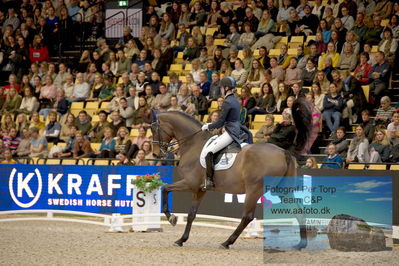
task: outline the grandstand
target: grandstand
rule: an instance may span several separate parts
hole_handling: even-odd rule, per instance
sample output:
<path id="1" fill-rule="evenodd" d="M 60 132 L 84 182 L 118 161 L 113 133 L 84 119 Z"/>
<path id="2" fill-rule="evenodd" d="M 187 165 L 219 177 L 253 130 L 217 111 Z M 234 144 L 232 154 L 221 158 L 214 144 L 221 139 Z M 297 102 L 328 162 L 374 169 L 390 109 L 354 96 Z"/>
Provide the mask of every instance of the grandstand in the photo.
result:
<path id="1" fill-rule="evenodd" d="M 316 157 L 317 167 L 331 168 L 331 161 L 336 155 L 342 159 L 338 166 L 353 169 L 396 169 L 399 159 L 399 113 L 395 113 L 399 105 L 398 43 L 399 39 L 399 6 L 392 1 L 371 8 L 362 1 L 299 1 L 295 0 L 267 1 L 174 1 L 171 5 L 162 1 L 141 1 L 126 8 L 124 17 L 128 18 L 128 10 L 139 4 L 143 6 L 141 36 L 133 36 L 132 28 L 124 27 L 117 38 L 106 38 L 106 30 L 119 25 L 109 23 L 114 17 L 106 17 L 107 1 L 97 0 L 63 1 L 1 1 L 0 24 L 2 29 L 0 91 L 2 95 L 0 102 L 1 124 L 0 159 L 3 163 L 11 163 L 109 165 L 139 163 L 135 158 L 139 150 L 143 150 L 148 164 L 158 164 L 151 153 L 150 110 L 156 109 L 160 111 L 177 110 L 193 115 L 201 122 L 215 121 L 223 103 L 219 82 L 225 76 L 234 76 L 238 85 L 236 93 L 242 104 L 241 120 L 256 137 L 255 142 L 268 142 L 271 137 L 285 138 L 284 128 L 293 123 L 284 116 L 293 112 L 290 107 L 297 97 L 305 97 L 313 104 L 313 120 L 311 137 L 307 146 L 300 152 L 304 163 L 308 157 Z M 327 154 L 329 144 L 334 144 L 337 152 Z M 118 159 L 121 152 L 129 157 L 124 162 Z M 265 125 L 270 114 L 275 125 Z M 292 150 L 294 146 L 294 139 L 286 146 Z M 179 159 L 171 151 L 168 158 Z"/>

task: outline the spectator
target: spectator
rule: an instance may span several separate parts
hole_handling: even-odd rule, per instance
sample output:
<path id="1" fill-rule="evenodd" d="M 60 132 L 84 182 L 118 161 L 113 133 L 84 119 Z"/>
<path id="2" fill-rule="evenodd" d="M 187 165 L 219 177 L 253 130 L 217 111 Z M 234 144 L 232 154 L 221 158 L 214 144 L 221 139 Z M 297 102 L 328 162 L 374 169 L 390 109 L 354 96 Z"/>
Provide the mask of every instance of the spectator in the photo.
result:
<path id="1" fill-rule="evenodd" d="M 66 142 L 71 134 L 71 127 L 73 126 L 77 127 L 75 125 L 75 117 L 73 114 L 69 113 L 66 116 L 65 123 L 62 123 L 59 139 L 65 142 Z"/>
<path id="2" fill-rule="evenodd" d="M 7 136 L 3 136 L 3 140 L 4 144 L 5 147 L 10 150 L 11 154 L 14 156 L 21 141 L 21 137 L 20 139 L 17 135 L 17 131 L 15 127 L 13 127 L 9 129 L 9 132 Z"/>
<path id="3" fill-rule="evenodd" d="M 83 77 L 83 73 L 78 73 L 76 76 L 76 81 L 74 87 L 73 93 L 71 97 L 71 101 L 74 102 L 78 102 L 85 101 L 85 99 L 89 97 L 90 88 L 88 83 L 84 81 Z"/>
<path id="4" fill-rule="evenodd" d="M 329 42 L 327 46 L 327 50 L 325 54 L 321 55 L 319 61 L 319 65 L 318 69 L 319 71 L 324 69 L 326 66 L 324 65 L 326 57 L 327 58 L 331 58 L 332 63 L 332 67 L 336 67 L 338 65 L 340 57 L 339 53 L 336 52 L 335 46 L 333 42 Z"/>
<path id="5" fill-rule="evenodd" d="M 113 137 L 113 132 L 111 128 L 108 127 L 104 129 L 104 137 L 101 143 L 100 149 L 98 151 L 94 151 L 94 155 L 98 158 L 114 158 L 115 156 L 115 140 Z"/>
<path id="6" fill-rule="evenodd" d="M 365 40 L 371 44 L 374 45 L 378 45 L 379 41 L 380 43 L 381 38 L 380 36 L 383 30 L 383 28 L 381 25 L 381 16 L 377 15 L 378 16 L 373 16 L 373 26 L 369 28 L 365 36 Z"/>
<path id="7" fill-rule="evenodd" d="M 265 124 L 256 132 L 255 137 L 255 142 L 258 143 L 264 143 L 268 141 L 273 132 L 275 128 L 274 123 L 274 116 L 271 114 L 267 114 L 265 117 Z"/>
<path id="8" fill-rule="evenodd" d="M 171 97 L 171 105 L 168 109 L 167 111 L 182 111 L 181 107 L 178 105 L 178 101 L 177 96 L 173 95 Z"/>
<path id="9" fill-rule="evenodd" d="M 88 115 L 86 111 L 82 110 L 83 111 L 80 111 L 78 116 L 75 120 L 75 124 L 78 128 L 78 129 L 84 136 L 88 134 L 88 133 L 92 127 L 91 122 L 91 117 L 89 116 Z"/>
<path id="10" fill-rule="evenodd" d="M 59 137 L 61 129 L 61 125 L 57 122 L 57 113 L 53 111 L 52 111 L 50 112 L 49 113 L 49 122 L 46 126 L 44 132 L 44 137 L 46 137 L 47 142 L 53 143 L 57 143 L 59 141 Z"/>
<path id="11" fill-rule="evenodd" d="M 39 133 L 39 129 L 35 127 L 31 127 L 30 130 L 31 138 L 30 154 L 29 154 L 31 158 L 43 158 L 47 157 L 48 151 L 48 145 L 47 141 L 45 137 L 41 137 Z"/>
<path id="12" fill-rule="evenodd" d="M 8 149 L 7 149 L 3 152 L 4 156 L 4 161 L 3 159 L 0 163 L 3 164 L 17 164 L 17 162 L 13 159 L 11 151 Z"/>
<path id="13" fill-rule="evenodd" d="M 200 88 L 198 85 L 194 87 L 192 91 L 193 96 L 191 98 L 192 103 L 195 105 L 195 110 L 196 110 L 198 115 L 203 115 L 207 114 L 208 110 L 207 101 L 206 97 L 200 93 Z"/>
<path id="14" fill-rule="evenodd" d="M 383 96 L 381 99 L 381 105 L 379 109 L 377 111 L 375 118 L 375 123 L 378 127 L 385 128 L 389 124 L 393 114 L 395 112 L 395 108 L 391 106 L 391 101 L 389 97 L 387 96 Z"/>
<path id="15" fill-rule="evenodd" d="M 361 126 L 357 126 L 356 129 L 356 133 L 355 137 L 351 140 L 349 147 L 348 152 L 346 159 L 346 163 L 348 164 L 352 162 L 357 162 L 364 163 L 369 161 L 369 157 L 368 150 L 369 143 L 366 137 L 365 137 L 363 128 Z"/>
<path id="16" fill-rule="evenodd" d="M 8 94 L 4 103 L 1 110 L 2 113 L 13 113 L 17 112 L 17 111 L 20 106 L 22 101 L 22 97 L 19 95 L 14 87 L 11 87 L 9 90 Z"/>
<path id="17" fill-rule="evenodd" d="M 40 120 L 40 117 L 38 113 L 36 112 L 34 112 L 31 117 L 31 119 L 29 127 L 30 128 L 36 127 L 40 131 L 44 130 L 45 126 L 44 122 Z"/>
<path id="18" fill-rule="evenodd" d="M 149 139 L 145 136 L 147 135 L 147 131 L 144 127 L 140 127 L 138 130 L 138 136 L 133 139 L 132 144 L 133 146 L 134 144 L 137 148 L 138 149 L 142 149 L 142 146 L 144 142 L 149 141 Z"/>
<path id="19" fill-rule="evenodd" d="M 374 140 L 369 146 L 369 163 L 377 163 L 388 162 L 389 160 L 390 151 L 391 147 L 389 142 L 385 133 L 385 131 L 378 129 L 375 134 Z"/>
<path id="20" fill-rule="evenodd" d="M 347 152 L 350 144 L 350 140 L 347 139 L 346 131 L 345 127 L 340 126 L 336 131 L 335 133 L 336 133 L 333 137 L 331 142 L 330 143 L 330 144 L 334 144 L 336 148 L 336 152 L 342 157 L 340 158 L 346 158 L 347 156 Z M 328 149 L 324 152 L 328 154 Z"/>
<path id="21" fill-rule="evenodd" d="M 340 124 L 340 120 L 342 115 L 343 104 L 343 100 L 341 96 L 338 94 L 337 90 L 337 86 L 333 83 L 331 83 L 329 87 L 331 92 L 324 97 L 323 108 L 324 109 L 323 114 L 324 118 L 329 129 L 331 133 L 332 136 L 334 132 L 335 132 Z"/>
<path id="22" fill-rule="evenodd" d="M 260 20 L 258 25 L 257 30 L 255 33 L 255 37 L 258 39 L 263 36 L 273 31 L 273 30 L 275 23 L 271 16 L 270 11 L 266 9 L 262 11 L 262 16 Z"/>
<path id="23" fill-rule="evenodd" d="M 123 120 L 119 111 L 113 111 L 111 114 L 111 119 L 112 121 L 110 127 L 113 131 L 113 132 L 117 132 L 118 131 L 120 127 L 126 127 L 126 124 L 124 120 Z"/>
<path id="24" fill-rule="evenodd" d="M 303 86 L 311 86 L 316 75 L 317 71 L 316 67 L 315 66 L 315 62 L 311 59 L 307 59 L 306 67 L 302 70 L 301 74 L 301 78 Z"/>
<path id="25" fill-rule="evenodd" d="M 253 115 L 253 120 L 257 113 L 258 114 L 265 114 L 269 112 L 275 105 L 275 101 L 273 93 L 273 90 L 270 84 L 271 83 L 264 83 L 261 88 L 261 95 L 259 100 L 255 107 L 249 110 L 248 111 L 248 115 Z"/>
<path id="26" fill-rule="evenodd" d="M 378 49 L 380 51 L 384 53 L 385 57 L 386 60 L 389 64 L 394 65 L 396 52 L 398 47 L 398 43 L 396 39 L 394 38 L 392 30 L 389 28 L 385 28 L 383 31 L 383 39 L 379 42 Z"/>
<path id="27" fill-rule="evenodd" d="M 302 70 L 298 68 L 297 67 L 297 59 L 293 57 L 290 59 L 290 63 L 288 67 L 285 72 L 285 82 L 284 80 L 285 85 L 290 86 L 291 86 L 296 83 L 301 83 L 301 76 Z"/>
<path id="28" fill-rule="evenodd" d="M 351 30 L 359 38 L 359 42 L 363 43 L 365 39 L 366 34 L 368 30 L 368 28 L 364 23 L 364 16 L 366 16 L 362 13 L 358 12 L 356 16 L 356 21 L 355 19 L 354 25 Z M 368 7 L 370 4 L 369 2 Z"/>
<path id="29" fill-rule="evenodd" d="M 151 122 L 150 117 L 150 109 L 149 105 L 148 105 L 145 97 L 143 96 L 142 95 L 139 99 L 139 104 L 138 109 L 135 110 L 133 115 L 133 119 L 132 128 L 139 128 L 143 126 L 147 126 L 150 125 Z"/>
<path id="30" fill-rule="evenodd" d="M 296 135 L 296 131 L 295 127 L 292 123 L 292 118 L 291 114 L 285 113 L 286 114 L 282 114 L 283 118 L 282 122 L 277 124 L 273 132 L 270 137 L 268 142 L 276 145 L 284 149 L 289 150 L 293 149 L 294 140 Z"/>
<path id="31" fill-rule="evenodd" d="M 145 158 L 145 152 L 143 150 L 139 150 L 137 153 L 136 158 L 134 161 L 135 165 L 150 165 L 150 164 Z"/>
<path id="32" fill-rule="evenodd" d="M 128 72 L 132 63 L 130 59 L 125 57 L 124 51 L 120 50 L 117 52 L 118 59 L 117 63 L 117 70 L 115 75 L 118 77 L 122 76 L 123 73 Z"/>
<path id="33" fill-rule="evenodd" d="M 134 151 L 132 151 L 132 143 L 130 139 L 129 138 L 129 130 L 125 127 L 120 127 L 118 131 L 115 140 L 115 153 L 118 154 L 122 152 L 126 153 L 128 156 L 130 158 Z"/>
<path id="34" fill-rule="evenodd" d="M 64 85 L 62 87 L 65 93 L 65 96 L 68 101 L 71 101 L 72 99 L 73 92 L 75 87 L 75 85 L 73 81 L 73 76 L 71 74 L 67 74 L 66 76 Z"/>
<path id="35" fill-rule="evenodd" d="M 306 96 L 306 100 L 310 103 L 309 108 L 311 109 L 312 115 L 312 120 L 311 125 L 309 125 L 310 129 L 310 133 L 308 138 L 303 149 L 302 148 L 301 154 L 306 154 L 310 153 L 312 147 L 315 141 L 316 140 L 321 129 L 321 122 L 322 118 L 321 117 L 321 113 L 314 104 L 314 97 L 313 93 L 307 93 Z"/>
<path id="36" fill-rule="evenodd" d="M 370 58 L 369 59 L 369 54 L 366 52 L 362 52 L 360 55 L 360 61 L 354 71 L 354 77 L 359 81 L 361 85 L 365 85 L 370 83 L 371 79 L 370 80 L 369 76 L 372 66 L 368 62 Z"/>
<path id="37" fill-rule="evenodd" d="M 236 81 L 236 86 L 239 87 L 240 87 L 245 84 L 246 81 L 248 76 L 248 72 L 243 68 L 243 64 L 242 60 L 238 58 L 238 59 L 235 60 L 235 68 L 232 72 L 231 75 Z"/>
<path id="38" fill-rule="evenodd" d="M 42 39 L 40 35 L 35 35 L 32 44 L 29 48 L 29 58 L 32 63 L 50 62 L 49 52 L 46 46 L 42 44 Z"/>
<path id="39" fill-rule="evenodd" d="M 126 98 L 124 96 L 122 99 L 121 97 L 119 104 L 119 108 L 118 110 L 121 116 L 125 121 L 127 127 L 130 128 L 133 122 L 133 115 L 134 111 L 132 107 L 128 106 L 128 103 Z"/>
<path id="40" fill-rule="evenodd" d="M 325 169 L 327 168 L 338 169 L 342 167 L 343 161 L 342 157 L 337 153 L 336 149 L 336 145 L 332 144 L 329 144 L 327 150 L 328 150 L 328 154 L 327 157 L 323 158 L 322 164 L 320 168 Z"/>
<path id="41" fill-rule="evenodd" d="M 278 92 L 276 98 L 276 112 L 278 113 L 282 113 L 285 108 L 287 107 L 288 89 L 283 82 L 282 82 L 278 84 Z"/>
<path id="42" fill-rule="evenodd" d="M 379 13 L 380 15 L 381 13 L 382 18 L 385 19 L 389 18 L 390 14 L 392 14 L 393 2 L 391 2 L 388 0 L 382 0 L 377 3 L 379 4 L 376 4 L 374 11 Z"/>
<path id="43" fill-rule="evenodd" d="M 215 100 L 217 100 L 218 96 L 219 98 L 221 94 L 220 87 L 220 80 L 219 73 L 217 72 L 213 72 L 211 76 L 212 78 L 212 82 L 210 85 L 209 93 L 208 98 L 208 102 Z"/>
<path id="44" fill-rule="evenodd" d="M 193 37 L 189 37 L 187 42 L 187 46 L 185 48 L 183 52 L 183 59 L 188 63 L 199 56 L 199 48 L 196 43 Z"/>
<path id="45" fill-rule="evenodd" d="M 45 120 L 46 119 L 49 112 L 56 112 L 60 117 L 64 115 L 68 112 L 69 103 L 65 98 L 65 94 L 63 90 L 62 89 L 58 89 L 57 92 L 57 96 L 53 105 L 48 108 L 41 109 L 39 113 L 40 115 L 44 115 Z"/>
<path id="46" fill-rule="evenodd" d="M 256 40 L 255 35 L 251 30 L 251 24 L 248 22 L 247 21 L 244 25 L 244 31 L 240 36 L 240 38 L 238 42 L 238 46 L 237 46 L 239 50 L 250 47 L 254 44 Z"/>
<path id="47" fill-rule="evenodd" d="M 336 67 L 342 70 L 347 70 L 352 71 L 355 69 L 357 61 L 357 55 L 353 52 L 353 48 L 351 44 L 350 43 L 346 43 L 344 44 L 343 53 L 340 54 L 339 61 Z"/>
<path id="48" fill-rule="evenodd" d="M 165 84 L 162 83 L 159 88 L 160 90 L 160 94 L 157 95 L 152 103 L 152 108 L 162 111 L 165 111 L 170 107 L 171 95 L 168 91 L 168 90 Z"/>
<path id="49" fill-rule="evenodd" d="M 73 158 L 75 159 L 86 158 L 90 156 L 92 156 L 93 152 L 92 147 L 91 149 L 90 141 L 84 138 L 84 133 L 79 130 L 75 133 L 75 143 L 73 151 Z"/>
<path id="50" fill-rule="evenodd" d="M 396 145 L 399 144 L 399 112 L 395 111 L 397 112 L 393 113 L 392 120 L 391 124 L 390 122 L 387 128 L 387 136 L 389 139 L 390 143 L 392 143 L 392 145 Z"/>
<path id="51" fill-rule="evenodd" d="M 17 115 L 15 125 L 16 123 L 17 136 L 21 137 L 23 136 L 22 131 L 24 128 L 28 127 L 29 122 L 27 120 L 27 115 L 26 115 L 22 113 Z"/>
<path id="52" fill-rule="evenodd" d="M 126 152 L 121 152 L 115 157 L 120 161 L 116 164 L 119 165 L 135 165 L 135 163 L 129 159 L 129 158 Z"/>
<path id="53" fill-rule="evenodd" d="M 16 150 L 15 156 L 18 157 L 25 157 L 29 155 L 30 153 L 30 147 L 31 143 L 30 132 L 28 128 L 23 128 L 22 130 L 22 134 L 23 136 Z"/>
<path id="54" fill-rule="evenodd" d="M 209 95 L 210 85 L 211 85 L 209 81 L 208 80 L 206 72 L 201 72 L 200 75 L 200 80 L 198 85 L 199 85 L 201 89 L 201 93 L 205 96 L 207 96 Z"/>
<path id="55" fill-rule="evenodd" d="M 318 167 L 316 160 L 314 157 L 311 157 L 307 158 L 305 165 L 304 165 L 300 168 L 309 169 L 317 169 Z"/>
<path id="56" fill-rule="evenodd" d="M 139 106 L 139 96 L 137 96 L 136 89 L 135 87 L 130 87 L 129 90 L 129 97 L 127 98 L 128 106 L 130 106 L 133 110 L 134 112 Z"/>

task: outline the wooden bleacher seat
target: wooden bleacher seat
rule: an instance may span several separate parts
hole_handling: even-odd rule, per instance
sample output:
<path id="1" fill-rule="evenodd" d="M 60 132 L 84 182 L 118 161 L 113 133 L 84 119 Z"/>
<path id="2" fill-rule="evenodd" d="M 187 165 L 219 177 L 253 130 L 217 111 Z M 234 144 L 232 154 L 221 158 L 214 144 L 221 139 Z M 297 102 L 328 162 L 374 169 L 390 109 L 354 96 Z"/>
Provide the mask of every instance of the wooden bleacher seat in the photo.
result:
<path id="1" fill-rule="evenodd" d="M 289 43 L 299 43 L 303 44 L 304 40 L 304 36 L 292 36 Z"/>
<path id="2" fill-rule="evenodd" d="M 163 76 L 162 81 L 163 83 L 168 84 L 170 83 L 170 79 L 169 76 Z"/>
<path id="3" fill-rule="evenodd" d="M 274 56 L 279 56 L 280 54 L 280 49 L 270 49 L 269 52 L 269 56 L 273 57 Z"/>
<path id="4" fill-rule="evenodd" d="M 265 120 L 266 116 L 265 114 L 257 114 L 255 117 L 253 123 L 252 121 L 252 125 L 253 129 L 258 130 L 265 124 Z"/>
<path id="5" fill-rule="evenodd" d="M 182 73 L 183 71 L 183 65 L 181 64 L 171 64 L 169 71 L 170 72 L 178 73 Z"/>
<path id="6" fill-rule="evenodd" d="M 216 31 L 218 31 L 218 30 L 217 26 L 216 28 L 207 28 L 206 31 L 205 35 L 209 35 L 213 36 Z"/>
<path id="7" fill-rule="evenodd" d="M 390 170 L 399 170 L 399 164 L 394 164 L 390 166 Z"/>
<path id="8" fill-rule="evenodd" d="M 61 164 L 64 165 L 76 165 L 77 161 L 76 159 L 62 159 L 62 160 Z"/>
<path id="9" fill-rule="evenodd" d="M 219 46 L 224 46 L 225 40 L 226 39 L 215 39 L 214 41 L 214 45 Z"/>
<path id="10" fill-rule="evenodd" d="M 358 164 L 354 163 L 353 165 L 352 163 L 348 165 L 348 169 L 351 170 L 363 170 L 365 168 L 365 164 Z"/>
<path id="11" fill-rule="evenodd" d="M 363 85 L 362 88 L 366 98 L 367 102 L 369 102 L 370 90 L 370 85 Z"/>
<path id="12" fill-rule="evenodd" d="M 368 170 L 386 170 L 387 166 L 388 165 L 382 164 L 371 164 L 370 166 L 369 164 Z"/>
<path id="13" fill-rule="evenodd" d="M 47 159 L 46 162 L 47 165 L 59 165 L 61 164 L 61 160 L 59 159 Z"/>

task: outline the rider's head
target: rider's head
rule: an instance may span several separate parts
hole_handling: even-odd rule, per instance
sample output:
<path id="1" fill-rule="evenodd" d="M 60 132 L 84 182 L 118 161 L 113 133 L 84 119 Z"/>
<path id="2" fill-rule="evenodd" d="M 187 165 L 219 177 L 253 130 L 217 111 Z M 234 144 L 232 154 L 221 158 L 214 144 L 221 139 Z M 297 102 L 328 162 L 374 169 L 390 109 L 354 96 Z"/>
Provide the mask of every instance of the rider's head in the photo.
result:
<path id="1" fill-rule="evenodd" d="M 227 95 L 228 93 L 229 92 L 234 93 L 234 91 L 236 87 L 236 82 L 234 78 L 230 76 L 226 76 L 220 81 L 220 85 L 222 94 Z"/>

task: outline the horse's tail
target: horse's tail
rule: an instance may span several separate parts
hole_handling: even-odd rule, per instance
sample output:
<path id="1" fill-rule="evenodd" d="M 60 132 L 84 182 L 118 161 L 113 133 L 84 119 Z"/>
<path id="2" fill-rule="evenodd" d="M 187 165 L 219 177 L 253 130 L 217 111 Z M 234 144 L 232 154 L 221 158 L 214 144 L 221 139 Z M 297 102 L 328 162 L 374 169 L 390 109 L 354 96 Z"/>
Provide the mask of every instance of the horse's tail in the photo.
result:
<path id="1" fill-rule="evenodd" d="M 292 110 L 293 118 L 297 129 L 296 146 L 296 151 L 301 151 L 304 147 L 309 137 L 312 126 L 312 113 L 310 105 L 307 101 L 305 97 L 300 97 L 293 103 Z"/>

